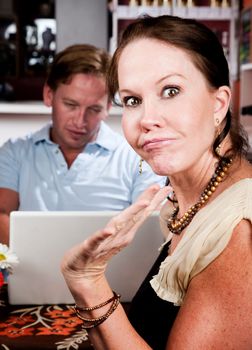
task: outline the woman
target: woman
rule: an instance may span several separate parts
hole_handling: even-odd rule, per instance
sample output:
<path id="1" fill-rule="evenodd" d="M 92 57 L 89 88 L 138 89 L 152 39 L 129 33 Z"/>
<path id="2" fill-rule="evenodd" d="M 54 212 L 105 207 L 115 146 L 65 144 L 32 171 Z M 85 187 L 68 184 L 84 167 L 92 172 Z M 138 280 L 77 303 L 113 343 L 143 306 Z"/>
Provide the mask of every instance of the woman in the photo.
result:
<path id="1" fill-rule="evenodd" d="M 245 157 L 247 144 L 237 121 L 231 117 L 230 106 L 231 95 L 228 67 L 222 48 L 214 34 L 204 26 L 196 21 L 167 16 L 154 18 L 147 17 L 140 19 L 128 27 L 113 58 L 109 76 L 109 89 L 112 97 L 118 90 L 123 106 L 122 126 L 127 140 L 144 161 L 148 162 L 157 174 L 169 177 L 170 186 L 160 189 L 153 185 L 140 197 L 138 202 L 118 215 L 104 228 L 66 254 L 62 264 L 62 270 L 67 283 L 75 299 L 77 315 L 83 320 L 95 349 L 159 349 L 193 350 L 198 349 L 231 349 L 248 350 L 252 348 L 252 230 L 251 226 L 252 212 L 252 169 Z M 104 274 L 109 259 L 132 240 L 137 229 L 148 215 L 160 206 L 167 195 L 169 200 L 164 203 L 161 211 L 162 225 L 169 235 L 158 260 L 133 300 L 129 321 L 119 303 L 119 297 L 110 288 Z"/>

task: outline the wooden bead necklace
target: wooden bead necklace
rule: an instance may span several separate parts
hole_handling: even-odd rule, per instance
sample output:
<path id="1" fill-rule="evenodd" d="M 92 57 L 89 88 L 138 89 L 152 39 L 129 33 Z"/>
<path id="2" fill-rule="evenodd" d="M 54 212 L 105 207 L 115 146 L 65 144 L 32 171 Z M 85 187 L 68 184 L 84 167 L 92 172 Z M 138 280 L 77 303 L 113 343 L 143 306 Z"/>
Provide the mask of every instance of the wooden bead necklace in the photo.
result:
<path id="1" fill-rule="evenodd" d="M 229 168 L 232 163 L 232 158 L 222 158 L 219 163 L 215 171 L 208 184 L 200 196 L 199 201 L 188 209 L 182 217 L 180 218 L 177 217 L 179 211 L 179 207 L 177 206 L 167 222 L 167 226 L 170 231 L 174 234 L 179 235 L 190 223 L 195 215 L 209 200 L 211 196 L 219 185 L 223 180 Z"/>

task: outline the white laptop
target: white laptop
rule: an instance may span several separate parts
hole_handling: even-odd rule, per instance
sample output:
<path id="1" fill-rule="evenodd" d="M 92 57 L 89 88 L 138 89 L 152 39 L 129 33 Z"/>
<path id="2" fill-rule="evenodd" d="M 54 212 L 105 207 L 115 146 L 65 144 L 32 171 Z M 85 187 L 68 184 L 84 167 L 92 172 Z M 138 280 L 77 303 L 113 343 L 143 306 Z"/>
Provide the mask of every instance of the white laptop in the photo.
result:
<path id="1" fill-rule="evenodd" d="M 10 214 L 10 247 L 17 255 L 19 259 L 19 264 L 14 266 L 14 273 L 9 276 L 8 285 L 9 300 L 10 304 L 69 304 L 74 302 L 65 282 L 60 270 L 60 264 L 65 251 L 83 240 L 97 230 L 105 226 L 106 222 L 119 212 L 71 212 L 61 211 L 39 212 L 17 211 Z M 110 261 L 106 274 L 112 288 L 122 295 L 121 301 L 130 301 L 158 255 L 158 249 L 163 242 L 163 237 L 159 225 L 158 213 L 154 213 L 141 227 L 131 245 L 124 249 Z"/>

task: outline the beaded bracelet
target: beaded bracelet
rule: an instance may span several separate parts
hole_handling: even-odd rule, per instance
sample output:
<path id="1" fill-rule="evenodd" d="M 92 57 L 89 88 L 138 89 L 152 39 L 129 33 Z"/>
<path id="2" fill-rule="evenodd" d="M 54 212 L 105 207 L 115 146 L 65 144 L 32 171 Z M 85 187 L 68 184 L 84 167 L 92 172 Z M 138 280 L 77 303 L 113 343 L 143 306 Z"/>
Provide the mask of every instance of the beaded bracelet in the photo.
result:
<path id="1" fill-rule="evenodd" d="M 80 308 L 75 305 L 74 308 L 77 317 L 81 319 L 84 323 L 83 325 L 82 325 L 84 329 L 90 329 L 96 327 L 102 323 L 114 312 L 118 305 L 120 301 L 120 295 L 113 292 L 114 296 L 105 302 L 94 307 L 90 308 Z M 107 304 L 112 301 L 114 301 L 113 302 L 109 310 L 103 315 L 99 317 L 95 318 L 92 319 L 83 317 L 80 313 L 79 310 L 85 311 L 89 311 L 97 309 Z"/>
<path id="2" fill-rule="evenodd" d="M 74 309 L 79 311 L 92 311 L 100 308 L 108 304 L 118 298 L 120 298 L 120 295 L 113 291 L 113 296 L 111 298 L 104 302 L 93 307 L 80 307 L 76 304 L 75 303 Z"/>

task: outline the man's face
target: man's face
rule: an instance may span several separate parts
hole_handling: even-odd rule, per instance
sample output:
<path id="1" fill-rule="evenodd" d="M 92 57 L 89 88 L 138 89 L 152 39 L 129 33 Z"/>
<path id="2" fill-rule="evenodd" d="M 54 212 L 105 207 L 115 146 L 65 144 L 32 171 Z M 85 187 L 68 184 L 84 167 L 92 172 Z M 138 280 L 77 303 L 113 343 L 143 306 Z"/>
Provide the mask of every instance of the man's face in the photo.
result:
<path id="1" fill-rule="evenodd" d="M 62 84 L 54 91 L 50 89 L 47 85 L 44 88 L 44 101 L 46 105 L 52 107 L 52 116 L 53 126 L 51 132 L 51 139 L 60 146 L 61 150 L 65 153 L 70 152 L 82 152 L 87 143 L 95 140 L 100 126 L 100 122 L 106 119 L 109 107 L 105 81 L 104 78 L 89 74 L 75 74 L 68 83 Z"/>

